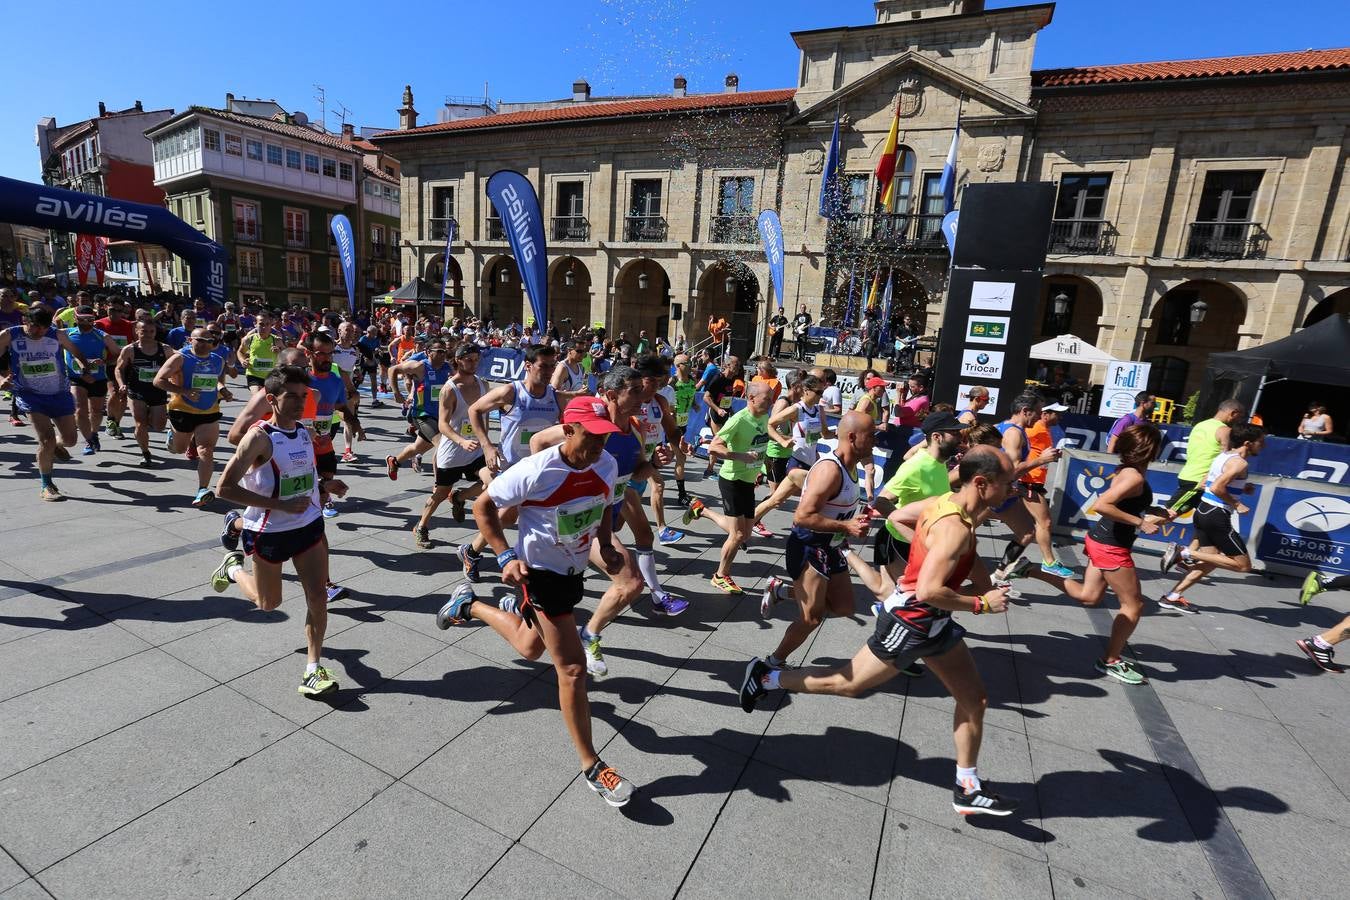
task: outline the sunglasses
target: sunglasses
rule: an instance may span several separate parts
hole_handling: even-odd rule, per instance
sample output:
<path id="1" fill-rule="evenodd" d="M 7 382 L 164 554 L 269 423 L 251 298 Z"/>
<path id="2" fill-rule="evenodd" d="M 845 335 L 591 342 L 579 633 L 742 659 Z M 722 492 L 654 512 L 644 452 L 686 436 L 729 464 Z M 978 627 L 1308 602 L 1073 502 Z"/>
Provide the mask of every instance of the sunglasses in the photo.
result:
<path id="1" fill-rule="evenodd" d="M 218 339 L 210 336 L 203 336 L 201 337 L 195 337 L 191 339 L 195 342 L 203 342 L 213 344 L 219 343 Z"/>

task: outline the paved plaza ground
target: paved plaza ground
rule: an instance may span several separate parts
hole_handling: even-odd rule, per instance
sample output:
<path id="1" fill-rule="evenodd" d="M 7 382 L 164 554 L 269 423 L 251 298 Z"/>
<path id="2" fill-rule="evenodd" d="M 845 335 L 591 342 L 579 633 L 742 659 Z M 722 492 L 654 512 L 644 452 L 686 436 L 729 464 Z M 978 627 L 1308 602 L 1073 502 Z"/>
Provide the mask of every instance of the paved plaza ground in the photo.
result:
<path id="1" fill-rule="evenodd" d="M 452 524 L 446 504 L 433 551 L 417 551 L 408 531 L 432 479 L 407 472 L 391 483 L 380 461 L 402 430 L 390 410 L 371 418 L 365 464 L 342 467 L 353 494 L 328 526 L 334 575 L 352 594 L 332 607 L 326 656 L 343 687 L 330 704 L 301 698 L 303 599 L 292 581 L 280 610 L 262 614 L 233 592 L 217 596 L 205 582 L 221 555 L 217 539 L 224 503 L 205 513 L 187 505 L 194 480 L 184 461 L 139 471 L 131 443 L 104 438 L 105 452 L 57 467 L 66 503 L 39 502 L 29 429 L 0 430 L 0 724 L 0 897 L 9 898 L 738 897 L 1299 897 L 1344 895 L 1350 882 L 1350 758 L 1340 746 L 1350 732 L 1350 679 L 1317 672 L 1292 642 L 1338 621 L 1350 595 L 1322 594 L 1320 606 L 1299 607 L 1294 578 L 1218 577 L 1192 594 L 1203 615 L 1166 614 L 1151 603 L 1131 648 L 1151 683 L 1131 689 L 1093 671 L 1113 609 L 1086 611 L 1034 582 L 1005 617 L 962 618 L 991 697 L 980 772 L 1023 805 L 1014 819 L 962 818 L 952 812 L 951 702 L 933 677 L 897 682 L 861 700 L 774 694 L 751 716 L 740 711 L 735 692 L 748 658 L 772 650 L 791 612 L 760 620 L 756 587 L 782 566 L 783 538 L 757 539 L 734 573 L 748 594 L 730 599 L 708 586 L 722 533 L 700 521 L 684 542 L 660 552 L 670 588 L 695 602 L 680 620 L 653 619 L 645 601 L 604 633 L 610 676 L 591 684 L 596 740 L 604 758 L 640 786 L 628 808 L 612 810 L 584 786 L 559 716 L 551 666 L 520 661 L 484 626 L 436 630 L 432 615 L 460 577 L 452 544 L 472 530 Z M 860 589 L 857 616 L 829 621 L 791 662 L 840 662 L 860 647 L 873 624 Z M 1141 555 L 1146 595 L 1162 592 L 1154 556 Z M 791 513 L 778 511 L 767 522 L 783 535 Z M 1001 546 L 987 530 L 980 549 L 991 558 Z M 690 489 L 710 498 L 716 485 L 697 479 Z M 503 591 L 493 572 L 479 595 Z"/>

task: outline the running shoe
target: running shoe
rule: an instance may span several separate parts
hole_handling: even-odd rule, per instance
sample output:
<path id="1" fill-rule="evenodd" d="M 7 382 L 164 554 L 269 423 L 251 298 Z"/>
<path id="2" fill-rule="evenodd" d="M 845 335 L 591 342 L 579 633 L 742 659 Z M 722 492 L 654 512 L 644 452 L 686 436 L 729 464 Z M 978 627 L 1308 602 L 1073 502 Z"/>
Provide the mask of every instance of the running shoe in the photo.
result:
<path id="1" fill-rule="evenodd" d="M 1147 681 L 1129 662 L 1123 659 L 1108 664 L 1104 659 L 1099 659 L 1093 665 L 1099 671 L 1120 682 L 1129 685 L 1142 685 Z"/>
<path id="2" fill-rule="evenodd" d="M 652 593 L 652 607 L 655 614 L 668 617 L 678 616 L 687 610 L 690 604 L 687 600 L 675 597 L 668 593 Z"/>
<path id="3" fill-rule="evenodd" d="M 1296 645 L 1320 668 L 1326 671 L 1339 673 L 1343 670 L 1334 663 L 1334 648 L 1323 649 L 1317 646 L 1312 638 L 1296 640 Z"/>
<path id="4" fill-rule="evenodd" d="M 65 447 L 59 444 L 58 443 L 54 449 L 54 455 L 56 460 L 64 462 L 69 462 L 71 459 L 71 455 Z"/>
<path id="5" fill-rule="evenodd" d="M 760 610 L 761 617 L 768 618 L 772 608 L 780 599 L 777 592 L 780 585 L 786 583 L 786 579 L 782 579 L 777 576 L 770 576 L 761 597 Z"/>
<path id="6" fill-rule="evenodd" d="M 398 476 L 398 470 L 399 466 L 396 456 L 390 455 L 385 458 L 388 477 L 392 480 L 397 480 Z"/>
<path id="7" fill-rule="evenodd" d="M 677 496 L 677 504 L 681 507 L 687 508 L 692 502 L 690 495 L 685 490 L 680 490 Z"/>
<path id="8" fill-rule="evenodd" d="M 446 630 L 452 625 L 467 622 L 470 618 L 470 608 L 475 599 L 472 586 L 466 583 L 461 583 L 454 591 L 450 600 L 445 603 L 437 613 L 436 618 L 436 624 L 439 629 Z"/>
<path id="9" fill-rule="evenodd" d="M 86 442 L 82 451 L 82 456 L 89 456 L 94 455 L 96 451 L 91 440 Z"/>
<path id="10" fill-rule="evenodd" d="M 209 488 L 199 488 L 191 501 L 191 505 L 198 508 L 202 508 L 211 503 L 214 499 L 214 495 Z"/>
<path id="11" fill-rule="evenodd" d="M 171 428 L 170 429 L 166 429 L 164 445 L 166 451 L 172 453 L 173 451 L 172 447 L 173 441 L 173 432 Z"/>
<path id="12" fill-rule="evenodd" d="M 12 415 L 9 418 L 9 422 L 11 426 L 16 427 L 23 427 L 26 423 L 22 421 L 19 417 Z"/>
<path id="13" fill-rule="evenodd" d="M 773 538 L 775 533 L 760 522 L 756 522 L 752 528 L 752 532 L 757 536 L 764 538 Z"/>
<path id="14" fill-rule="evenodd" d="M 331 672 L 322 666 L 318 666 L 313 672 L 303 676 L 297 691 L 302 695 L 313 698 L 320 697 L 336 692 L 338 688 L 338 684 Z"/>
<path id="15" fill-rule="evenodd" d="M 602 652 L 600 635 L 593 635 L 588 639 L 582 636 L 583 632 L 582 626 L 578 626 L 578 635 L 581 639 L 586 658 L 586 664 L 588 673 L 598 678 L 603 677 L 608 674 L 608 668 Z"/>
<path id="16" fill-rule="evenodd" d="M 498 608 L 520 618 L 524 618 L 521 609 L 521 604 L 519 596 L 513 591 L 503 596 L 498 602 Z"/>
<path id="17" fill-rule="evenodd" d="M 101 451 L 101 441 L 97 431 L 88 439 L 93 446 L 95 451 Z"/>
<path id="18" fill-rule="evenodd" d="M 1301 604 L 1306 605 L 1310 602 L 1313 597 L 1325 590 L 1320 577 L 1320 573 L 1314 570 L 1308 574 L 1304 580 L 1300 591 L 1299 600 Z"/>
<path id="19" fill-rule="evenodd" d="M 686 537 L 685 532 L 679 531 L 667 526 L 661 530 L 658 537 L 658 541 L 663 545 L 671 545 L 676 543 Z"/>
<path id="20" fill-rule="evenodd" d="M 715 574 L 710 579 L 713 585 L 725 593 L 739 595 L 744 593 L 743 589 L 729 576 L 723 576 Z"/>
<path id="21" fill-rule="evenodd" d="M 695 498 L 689 505 L 688 509 L 684 513 L 682 517 L 683 524 L 687 526 L 696 519 L 700 518 L 705 508 L 705 503 Z"/>
<path id="22" fill-rule="evenodd" d="M 345 598 L 349 592 L 346 587 L 331 582 L 326 585 L 326 598 L 328 603 L 333 603 Z"/>
<path id="23" fill-rule="evenodd" d="M 1162 555 L 1160 563 L 1160 571 L 1166 572 L 1176 565 L 1180 556 L 1181 548 L 1180 544 L 1169 543 Z"/>
<path id="24" fill-rule="evenodd" d="M 141 467 L 145 468 L 149 468 L 155 465 L 154 457 L 147 451 L 142 454 Z"/>
<path id="25" fill-rule="evenodd" d="M 953 809 L 961 815 L 986 814 L 1001 816 L 1010 815 L 1017 807 L 1018 801 L 1000 797 L 991 790 L 986 782 L 974 791 L 968 791 L 960 784 L 955 786 L 953 792 Z"/>
<path id="26" fill-rule="evenodd" d="M 352 463 L 356 462 L 357 458 L 356 456 L 350 448 L 347 448 L 342 455 L 341 461 L 345 463 Z"/>
<path id="27" fill-rule="evenodd" d="M 237 510 L 229 510 L 224 517 L 220 540 L 223 548 L 228 552 L 237 551 L 240 543 L 240 532 L 234 530 L 232 526 L 242 518 L 242 514 Z"/>
<path id="28" fill-rule="evenodd" d="M 632 796 L 634 788 L 632 783 L 620 776 L 616 770 L 597 759 L 596 763 L 582 774 L 589 788 L 599 794 L 606 803 L 613 807 L 621 807 L 627 804 Z"/>
<path id="29" fill-rule="evenodd" d="M 429 533 L 429 529 L 421 526 L 415 526 L 413 530 L 414 542 L 419 548 L 426 549 L 430 549 L 434 546 Z"/>
<path id="30" fill-rule="evenodd" d="M 762 660 L 756 657 L 747 665 L 745 677 L 739 691 L 740 705 L 744 712 L 749 713 L 753 711 L 759 699 L 767 695 L 767 690 L 763 685 L 762 680 L 771 670 L 770 666 Z"/>
<path id="31" fill-rule="evenodd" d="M 105 425 L 107 431 L 110 436 L 116 439 L 123 439 L 124 436 L 123 431 L 119 423 L 111 418 L 108 418 Z"/>
<path id="32" fill-rule="evenodd" d="M 423 459 L 421 454 L 414 455 L 412 470 L 417 474 L 422 474 L 423 468 Z"/>
<path id="33" fill-rule="evenodd" d="M 1181 596 L 1174 598 L 1169 598 L 1165 595 L 1157 602 L 1161 608 L 1176 611 L 1187 614 L 1199 614 L 1199 610 L 1185 598 Z"/>
<path id="34" fill-rule="evenodd" d="M 458 523 L 463 523 L 466 518 L 466 507 L 465 502 L 457 493 L 452 494 L 451 503 L 452 519 Z"/>
<path id="35" fill-rule="evenodd" d="M 1041 563 L 1040 569 L 1043 573 L 1064 578 L 1069 578 L 1074 575 L 1074 571 L 1068 567 L 1056 561 L 1051 561 Z"/>
<path id="36" fill-rule="evenodd" d="M 469 544 L 460 544 L 455 553 L 461 562 L 466 577 L 470 583 L 479 583 L 480 577 L 481 555 L 471 555 L 471 548 Z"/>
<path id="37" fill-rule="evenodd" d="M 61 501 L 65 499 L 54 484 L 49 484 L 41 489 L 40 496 L 42 500 L 52 502 Z"/>
<path id="38" fill-rule="evenodd" d="M 329 500 L 324 505 L 322 511 L 322 516 L 325 518 L 332 518 L 337 517 L 338 512 L 333 501 Z"/>
<path id="39" fill-rule="evenodd" d="M 228 571 L 234 567 L 243 565 L 244 555 L 235 549 L 227 554 L 211 575 L 211 584 L 216 593 L 222 593 L 227 590 L 231 582 L 228 576 Z"/>
<path id="40" fill-rule="evenodd" d="M 1020 556 L 1005 567 L 996 568 L 991 577 L 992 581 L 999 586 L 1005 586 L 1015 579 L 1024 577 L 1031 564 L 1030 559 L 1024 556 Z"/>
<path id="41" fill-rule="evenodd" d="M 197 446 L 195 442 L 190 442 L 185 452 L 185 458 L 190 461 L 195 461 L 199 459 L 199 454 Z"/>

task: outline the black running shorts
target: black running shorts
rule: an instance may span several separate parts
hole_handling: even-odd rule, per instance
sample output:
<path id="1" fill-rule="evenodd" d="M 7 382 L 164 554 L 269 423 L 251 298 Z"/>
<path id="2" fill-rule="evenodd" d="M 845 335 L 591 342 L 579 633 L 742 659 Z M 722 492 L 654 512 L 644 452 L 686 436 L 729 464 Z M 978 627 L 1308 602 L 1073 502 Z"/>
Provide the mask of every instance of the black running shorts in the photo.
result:
<path id="1" fill-rule="evenodd" d="M 1197 540 L 1201 547 L 1213 547 L 1220 553 L 1228 557 L 1250 556 L 1249 552 L 1244 540 L 1234 527 L 1235 514 L 1226 507 L 1203 502 L 1196 511 L 1193 521 Z"/>
<path id="2" fill-rule="evenodd" d="M 966 633 L 965 629 L 954 621 L 949 620 L 945 628 L 935 637 L 928 637 L 914 630 L 890 613 L 882 612 L 877 618 L 873 635 L 867 640 L 867 646 L 877 658 L 898 669 L 904 669 L 917 660 L 944 654 L 960 643 Z"/>
<path id="3" fill-rule="evenodd" d="M 1170 508 L 1180 516 L 1197 508 L 1202 498 L 1202 492 L 1196 482 L 1178 479 L 1176 488 Z"/>
<path id="4" fill-rule="evenodd" d="M 887 565 L 893 560 L 899 560 L 903 563 L 907 563 L 911 545 L 908 541 L 903 541 L 894 537 L 887 528 L 883 526 L 878 531 L 873 544 L 874 557 L 873 562 L 875 567 L 879 568 Z"/>
<path id="5" fill-rule="evenodd" d="M 766 471 L 769 480 L 775 484 L 781 483 L 785 479 L 788 468 L 790 457 L 783 457 L 765 456 Z"/>
<path id="6" fill-rule="evenodd" d="M 547 569 L 529 569 L 526 582 L 528 597 L 535 610 L 550 618 L 555 618 L 571 614 L 583 597 L 585 576 L 584 572 L 568 575 L 556 573 Z"/>
<path id="7" fill-rule="evenodd" d="M 447 468 L 435 467 L 435 486 L 443 488 L 451 488 L 461 480 L 472 482 L 478 481 L 478 473 L 485 465 L 485 458 L 481 455 L 463 466 Z"/>
<path id="8" fill-rule="evenodd" d="M 245 553 L 273 564 L 280 564 L 290 560 L 312 548 L 324 540 L 324 519 L 318 516 L 313 522 L 296 529 L 276 531 L 255 532 L 248 529 L 242 530 L 242 545 Z"/>
<path id="9" fill-rule="evenodd" d="M 108 381 L 105 379 L 99 379 L 92 382 L 85 382 L 77 376 L 72 375 L 70 381 L 72 385 L 82 390 L 91 398 L 105 398 L 108 392 Z"/>
<path id="10" fill-rule="evenodd" d="M 752 519 L 755 513 L 756 504 L 754 483 L 735 479 L 730 479 L 719 477 L 718 481 L 724 512 L 727 516 Z"/>
<path id="11" fill-rule="evenodd" d="M 798 538 L 795 533 L 790 533 L 787 540 L 785 564 L 787 573 L 794 581 L 801 576 L 808 566 L 827 579 L 834 575 L 847 572 L 849 567 L 842 551 L 842 545 L 811 543 Z"/>
<path id="12" fill-rule="evenodd" d="M 221 419 L 221 413 L 218 411 L 210 413 L 192 413 L 180 410 L 169 409 L 168 414 L 168 419 L 174 431 L 181 433 L 193 433 L 197 427 L 217 422 Z"/>

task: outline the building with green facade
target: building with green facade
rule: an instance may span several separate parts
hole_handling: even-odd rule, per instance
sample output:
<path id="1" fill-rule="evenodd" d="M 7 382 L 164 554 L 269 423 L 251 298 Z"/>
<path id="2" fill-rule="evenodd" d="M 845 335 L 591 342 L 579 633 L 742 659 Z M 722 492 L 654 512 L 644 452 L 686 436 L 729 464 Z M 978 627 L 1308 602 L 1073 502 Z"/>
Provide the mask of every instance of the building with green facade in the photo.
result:
<path id="1" fill-rule="evenodd" d="M 225 108 L 193 107 L 145 131 L 152 145 L 156 185 L 164 190 L 169 211 L 231 250 L 230 296 L 238 301 L 275 307 L 298 304 L 314 309 L 346 307 L 347 291 L 330 225 L 334 215 L 346 215 L 358 237 L 356 303 L 363 306 L 371 295 L 401 281 L 398 261 L 399 191 L 397 164 L 380 156 L 369 143 L 354 139 L 351 128 L 335 135 L 310 126 L 303 113 L 290 114 L 272 101 L 237 100 L 227 93 Z M 189 281 L 185 263 L 176 259 L 173 272 L 173 288 L 186 293 Z"/>

